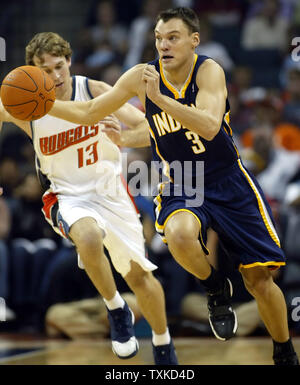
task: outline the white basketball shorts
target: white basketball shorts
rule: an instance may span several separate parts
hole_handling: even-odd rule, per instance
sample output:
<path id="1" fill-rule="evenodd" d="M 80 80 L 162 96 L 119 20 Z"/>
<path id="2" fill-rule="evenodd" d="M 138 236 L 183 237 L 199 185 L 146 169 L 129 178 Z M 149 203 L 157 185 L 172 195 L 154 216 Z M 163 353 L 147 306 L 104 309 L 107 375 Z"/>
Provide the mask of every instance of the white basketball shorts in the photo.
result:
<path id="1" fill-rule="evenodd" d="M 78 196 L 71 196 L 55 194 L 49 190 L 44 194 L 43 198 L 44 206 L 42 210 L 45 218 L 57 233 L 63 237 L 68 238 L 69 230 L 74 223 L 83 218 L 88 217 L 94 218 L 99 226 L 103 231 L 103 242 L 109 253 L 113 264 L 116 270 L 124 277 L 130 272 L 130 261 L 136 262 L 146 271 L 153 271 L 158 267 L 151 263 L 147 258 L 145 254 L 145 246 L 142 226 L 135 208 L 132 201 L 123 185 L 120 177 L 117 177 L 117 194 L 113 193 L 109 195 L 101 195 L 97 192 L 91 194 Z M 78 267 L 83 267 L 81 263 Z"/>

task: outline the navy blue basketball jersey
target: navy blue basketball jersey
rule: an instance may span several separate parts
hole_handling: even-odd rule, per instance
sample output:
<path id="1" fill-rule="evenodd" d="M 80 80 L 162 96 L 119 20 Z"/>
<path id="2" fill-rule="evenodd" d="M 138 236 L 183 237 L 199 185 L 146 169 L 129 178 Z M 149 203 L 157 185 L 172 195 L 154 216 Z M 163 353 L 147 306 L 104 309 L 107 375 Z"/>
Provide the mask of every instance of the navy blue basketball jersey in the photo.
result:
<path id="1" fill-rule="evenodd" d="M 238 159 L 239 155 L 232 138 L 232 133 L 229 123 L 229 103 L 226 99 L 226 107 L 221 127 L 218 133 L 212 141 L 208 141 L 201 137 L 196 133 L 185 128 L 177 121 L 155 104 L 146 96 L 146 117 L 149 123 L 150 127 L 151 147 L 154 160 L 163 163 L 165 175 L 172 181 L 173 175 L 169 165 L 174 161 L 195 163 L 195 161 L 204 161 L 204 173 L 206 182 L 224 169 L 231 167 Z M 196 81 L 197 71 L 201 65 L 208 57 L 195 54 L 193 67 L 189 76 L 180 93 L 166 80 L 160 60 L 158 59 L 149 63 L 155 65 L 156 69 L 160 74 L 160 89 L 161 93 L 170 97 L 185 105 L 195 107 L 198 88 Z M 193 167 L 193 176 L 195 176 L 196 169 Z"/>

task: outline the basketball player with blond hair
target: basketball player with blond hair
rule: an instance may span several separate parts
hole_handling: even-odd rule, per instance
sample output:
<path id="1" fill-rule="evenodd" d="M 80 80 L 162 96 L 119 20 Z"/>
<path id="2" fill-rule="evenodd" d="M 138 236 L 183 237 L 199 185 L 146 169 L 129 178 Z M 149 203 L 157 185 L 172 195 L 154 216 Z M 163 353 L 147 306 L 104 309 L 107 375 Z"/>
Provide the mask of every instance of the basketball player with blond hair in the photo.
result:
<path id="1" fill-rule="evenodd" d="M 7 121 L 15 123 L 32 139 L 36 155 L 36 161 L 40 178 L 48 188 L 43 197 L 44 206 L 42 211 L 46 219 L 57 233 L 73 242 L 79 255 L 79 263 L 84 269 L 104 300 L 107 308 L 110 325 L 113 352 L 121 359 L 133 357 L 138 352 L 138 343 L 134 334 L 134 315 L 116 288 L 109 262 L 104 253 L 104 245 L 109 252 L 114 267 L 123 277 L 136 296 L 141 312 L 152 328 L 152 339 L 154 362 L 158 365 L 177 365 L 177 360 L 175 350 L 167 326 L 164 294 L 161 285 L 152 273 L 157 267 L 146 258 L 143 231 L 138 215 L 121 179 L 121 155 L 119 149 L 103 132 L 104 127 L 119 130 L 119 120 L 137 132 L 147 129 L 147 123 L 141 111 L 128 103 L 115 112 L 116 117 L 110 116 L 92 125 L 81 126 L 47 115 L 40 119 L 30 122 L 20 121 L 11 117 L 0 105 L 0 121 Z M 54 81 L 56 92 L 56 99 L 66 101 L 87 101 L 108 91 L 111 87 L 103 82 L 93 80 L 80 76 L 70 76 L 71 50 L 69 43 L 56 33 L 47 32 L 36 34 L 26 47 L 26 64 L 41 67 Z M 114 191 L 107 190 L 107 180 Z"/>
<path id="2" fill-rule="evenodd" d="M 257 181 L 245 168 L 233 140 L 229 120 L 230 111 L 224 71 L 216 62 L 206 56 L 194 54 L 200 40 L 198 17 L 191 8 L 177 8 L 165 11 L 158 15 L 154 33 L 159 58 L 150 63 L 138 64 L 123 74 L 110 91 L 92 100 L 84 102 L 55 102 L 50 114 L 79 124 L 93 124 L 117 109 L 135 95 L 144 104 L 150 132 L 143 134 L 144 145 L 151 145 L 154 160 L 162 164 L 165 178 L 159 186 L 158 194 L 154 201 L 156 208 L 156 229 L 163 237 L 176 261 L 189 272 L 199 279 L 207 293 L 209 320 L 213 331 L 218 339 L 227 340 L 235 334 L 237 327 L 236 315 L 231 306 L 232 286 L 229 280 L 211 266 L 207 258 L 209 252 L 206 246 L 207 229 L 211 227 L 218 235 L 223 247 L 232 257 L 243 278 L 246 288 L 256 300 L 260 315 L 273 340 L 273 357 L 275 365 L 298 365 L 298 359 L 289 334 L 286 302 L 282 291 L 273 280 L 270 269 L 276 269 L 286 263 L 274 225 L 271 210 Z M 192 198 L 188 189 L 195 191 L 195 187 L 204 190 L 203 203 L 192 204 Z M 201 162 L 204 166 L 204 183 L 197 184 L 197 166 Z M 182 166 L 176 170 L 170 166 L 175 161 Z M 139 143 L 143 140 L 137 136 Z"/>

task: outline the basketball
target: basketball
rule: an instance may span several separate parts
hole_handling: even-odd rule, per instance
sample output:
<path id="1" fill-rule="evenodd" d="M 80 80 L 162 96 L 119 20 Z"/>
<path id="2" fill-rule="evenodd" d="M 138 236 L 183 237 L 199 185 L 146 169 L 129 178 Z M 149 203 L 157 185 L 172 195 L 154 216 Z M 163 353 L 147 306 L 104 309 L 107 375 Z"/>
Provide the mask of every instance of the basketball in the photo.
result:
<path id="1" fill-rule="evenodd" d="M 18 67 L 7 74 L 2 83 L 0 92 L 2 103 L 7 112 L 15 118 L 21 120 L 30 121 L 38 119 L 42 117 L 48 113 L 52 107 L 55 100 L 55 88 L 54 83 L 48 74 L 38 67 L 27 65 Z"/>

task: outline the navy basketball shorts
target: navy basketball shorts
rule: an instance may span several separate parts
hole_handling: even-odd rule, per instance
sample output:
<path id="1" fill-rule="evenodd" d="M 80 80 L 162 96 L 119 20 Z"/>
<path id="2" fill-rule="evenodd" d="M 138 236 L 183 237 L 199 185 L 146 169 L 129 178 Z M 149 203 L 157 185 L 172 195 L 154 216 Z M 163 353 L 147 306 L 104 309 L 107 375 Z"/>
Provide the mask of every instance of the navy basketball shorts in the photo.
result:
<path id="1" fill-rule="evenodd" d="M 178 212 L 185 211 L 189 212 L 198 220 L 200 228 L 199 240 L 206 255 L 210 253 L 206 247 L 207 229 L 211 228 L 218 234 L 219 240 L 224 249 L 233 259 L 237 268 L 250 268 L 256 266 L 267 266 L 272 269 L 285 265 L 285 257 L 280 245 L 280 241 L 275 229 L 273 216 L 269 205 L 257 181 L 245 168 L 239 159 L 233 167 L 212 179 L 204 179 L 204 198 L 202 204 L 194 207 L 186 204 L 187 199 L 190 203 L 191 197 L 184 194 L 177 196 L 171 193 L 165 195 L 162 188 L 160 194 L 154 199 L 156 218 L 155 227 L 165 243 L 164 229 L 169 219 Z"/>

